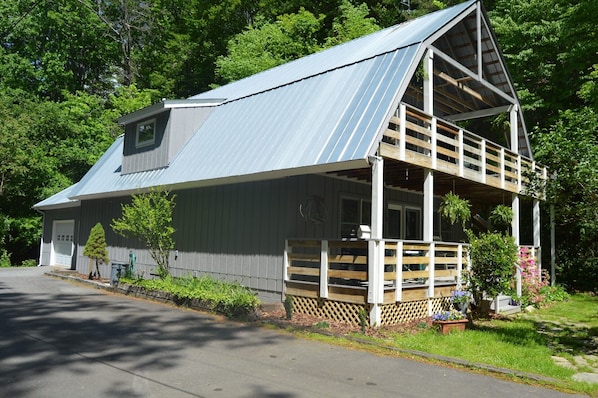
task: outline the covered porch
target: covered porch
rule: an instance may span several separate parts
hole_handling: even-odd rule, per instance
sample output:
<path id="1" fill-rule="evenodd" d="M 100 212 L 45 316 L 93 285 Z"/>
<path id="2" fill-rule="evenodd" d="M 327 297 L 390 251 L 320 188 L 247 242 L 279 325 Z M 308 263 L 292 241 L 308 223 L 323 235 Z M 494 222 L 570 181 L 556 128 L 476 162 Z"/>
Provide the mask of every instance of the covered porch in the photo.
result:
<path id="1" fill-rule="evenodd" d="M 367 240 L 298 240 L 286 240 L 285 251 L 285 274 L 286 294 L 293 297 L 294 306 L 297 312 L 310 314 L 336 320 L 359 324 L 362 310 L 368 315 L 371 324 L 381 326 L 395 324 L 428 317 L 445 309 L 450 303 L 451 292 L 463 286 L 463 274 L 469 269 L 468 244 L 462 243 L 385 240 L 379 242 L 384 249 L 383 270 L 371 270 Z M 534 259 L 539 261 L 540 247 L 522 246 L 527 248 Z M 371 313 L 372 308 L 378 312 Z"/>
<path id="2" fill-rule="evenodd" d="M 369 184 L 371 188 L 370 224 L 361 226 L 368 233 L 330 240 L 290 239 L 286 241 L 284 274 L 285 294 L 293 296 L 297 311 L 357 323 L 365 310 L 371 325 L 394 324 L 427 317 L 446 308 L 452 291 L 462 286 L 464 272 L 469 268 L 468 245 L 454 234 L 444 235 L 441 231 L 437 204 L 440 196 L 452 191 L 471 201 L 476 215 L 478 210 L 501 204 L 508 204 L 514 212 L 511 230 L 517 245 L 526 245 L 540 267 L 540 215 L 539 204 L 542 194 L 538 181 L 546 179 L 546 169 L 520 154 L 444 120 L 402 103 L 392 117 L 380 143 L 376 156 L 370 157 L 370 168 L 358 169 L 336 172 L 335 176 Z M 419 192 L 422 196 L 421 235 L 419 240 L 389 239 L 386 193 L 391 189 Z M 523 198 L 529 215 L 522 217 L 520 204 Z M 521 230 L 529 232 L 522 243 Z M 515 108 L 511 114 L 514 121 L 517 117 Z M 513 265 L 514 281 L 518 269 Z M 519 224 L 523 218 L 526 225 Z"/>

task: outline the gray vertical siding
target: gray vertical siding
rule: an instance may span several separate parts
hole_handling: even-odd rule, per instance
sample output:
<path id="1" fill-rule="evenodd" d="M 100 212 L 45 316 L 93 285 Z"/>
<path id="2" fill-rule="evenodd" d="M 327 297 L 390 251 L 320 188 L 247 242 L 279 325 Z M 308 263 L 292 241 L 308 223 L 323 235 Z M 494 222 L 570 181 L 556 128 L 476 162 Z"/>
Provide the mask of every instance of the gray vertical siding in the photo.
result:
<path id="1" fill-rule="evenodd" d="M 62 209 L 50 210 L 44 212 L 43 223 L 43 233 L 41 238 L 40 257 L 40 265 L 46 266 L 50 265 L 51 259 L 53 225 L 55 221 L 75 220 L 74 241 L 75 249 L 75 253 L 73 253 L 73 268 L 78 251 L 78 235 L 80 207 L 71 207 Z"/>
<path id="2" fill-rule="evenodd" d="M 190 138 L 201 126 L 214 108 L 176 108 L 162 112 L 157 115 L 126 125 L 125 140 L 123 149 L 122 174 L 127 174 L 166 167 Z M 136 129 L 138 124 L 151 119 L 156 119 L 155 144 L 136 149 Z"/>
<path id="3" fill-rule="evenodd" d="M 176 191 L 176 204 L 173 221 L 176 230 L 175 236 L 177 259 L 174 250 L 171 256 L 171 272 L 176 276 L 212 274 L 216 278 L 238 282 L 258 291 L 265 298 L 280 299 L 283 291 L 283 257 L 285 240 L 291 238 L 338 239 L 340 235 L 339 218 L 339 203 L 343 194 L 369 198 L 371 194 L 370 185 L 319 175 L 308 175 L 255 182 Z M 80 234 L 80 254 L 92 227 L 97 221 L 104 225 L 111 261 L 127 262 L 129 250 L 133 250 L 137 256 L 137 272 L 144 272 L 146 276 L 154 271 L 153 260 L 140 242 L 116 235 L 110 228 L 111 220 L 120 216 L 122 199 L 128 202 L 128 198 L 83 201 Z M 326 209 L 324 223 L 315 223 L 304 219 L 300 214 L 299 206 L 314 195 L 323 197 Z M 396 200 L 406 203 L 421 204 L 421 195 L 412 193 L 389 190 L 386 194 L 389 200 Z M 77 269 L 84 273 L 89 272 L 89 259 L 79 255 L 77 259 Z M 107 276 L 111 269 L 105 264 L 100 271 Z"/>
<path id="4" fill-rule="evenodd" d="M 168 143 L 164 142 L 167 138 L 166 134 L 169 112 L 167 111 L 154 116 L 131 124 L 126 127 L 123 150 L 122 167 L 121 174 L 128 174 L 141 171 L 145 171 L 165 167 L 168 163 Z M 152 145 L 136 148 L 136 130 L 138 124 L 152 119 L 156 119 L 155 130 L 155 141 Z"/>

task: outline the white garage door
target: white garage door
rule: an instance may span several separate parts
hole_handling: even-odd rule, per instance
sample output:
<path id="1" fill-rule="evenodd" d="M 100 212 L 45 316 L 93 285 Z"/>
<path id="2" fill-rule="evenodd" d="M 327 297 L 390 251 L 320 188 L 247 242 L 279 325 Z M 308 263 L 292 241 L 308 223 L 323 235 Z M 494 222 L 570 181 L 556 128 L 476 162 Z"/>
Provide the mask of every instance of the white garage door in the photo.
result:
<path id="1" fill-rule="evenodd" d="M 65 221 L 55 221 L 53 227 L 53 264 L 61 266 L 71 266 L 72 257 L 74 246 L 74 220 L 67 220 Z"/>

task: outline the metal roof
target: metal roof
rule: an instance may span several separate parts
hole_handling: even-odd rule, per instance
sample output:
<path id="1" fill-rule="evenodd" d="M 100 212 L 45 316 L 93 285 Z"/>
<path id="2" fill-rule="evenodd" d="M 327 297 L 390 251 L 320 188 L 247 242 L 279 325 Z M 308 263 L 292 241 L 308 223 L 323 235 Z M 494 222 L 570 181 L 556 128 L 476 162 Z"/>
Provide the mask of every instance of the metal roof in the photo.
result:
<path id="1" fill-rule="evenodd" d="M 213 112 L 166 168 L 121 175 L 123 136 L 119 137 L 98 162 L 70 192 L 70 196 L 78 199 L 126 194 L 151 187 L 183 188 L 278 177 L 291 175 L 340 170 L 367 166 L 367 158 L 375 152 L 377 143 L 390 115 L 402 97 L 429 41 L 436 40 L 441 32 L 445 32 L 476 9 L 477 0 L 469 1 L 369 35 L 274 68 L 210 91 L 191 97 L 188 101 L 214 106 Z"/>
<path id="2" fill-rule="evenodd" d="M 75 199 L 71 199 L 72 193 L 77 189 L 77 183 L 72 185 L 50 197 L 34 205 L 34 209 L 58 209 L 65 208 L 76 207 L 80 206 L 80 201 Z"/>
<path id="3" fill-rule="evenodd" d="M 470 0 L 455 6 L 419 17 L 400 24 L 307 56 L 201 94 L 195 95 L 191 99 L 225 98 L 230 101 L 270 90 L 340 68 L 407 47 L 421 43 L 463 13 L 469 13 L 474 9 L 476 0 Z"/>

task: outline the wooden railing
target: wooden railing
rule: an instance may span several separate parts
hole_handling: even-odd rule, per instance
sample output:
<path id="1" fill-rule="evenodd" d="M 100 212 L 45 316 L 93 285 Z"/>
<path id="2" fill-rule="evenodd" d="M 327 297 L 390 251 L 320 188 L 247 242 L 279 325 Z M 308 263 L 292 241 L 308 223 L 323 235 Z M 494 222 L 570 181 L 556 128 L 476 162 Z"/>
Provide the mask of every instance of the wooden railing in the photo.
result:
<path id="1" fill-rule="evenodd" d="M 482 183 L 515 193 L 524 192 L 528 195 L 543 199 L 544 193 L 539 191 L 537 186 L 531 184 L 531 176 L 535 176 L 539 181 L 547 179 L 547 170 L 530 159 L 520 155 L 448 122 L 429 115 L 405 104 L 401 104 L 397 112 L 391 119 L 380 147 L 381 155 Z"/>
<path id="2" fill-rule="evenodd" d="M 312 240 L 288 240 L 286 244 L 285 259 L 285 272 L 286 294 L 332 299 L 342 301 L 365 304 L 370 284 L 368 269 L 368 241 Z M 420 298 L 435 297 L 446 292 L 454 289 L 456 285 L 460 285 L 462 272 L 467 263 L 465 245 L 460 243 L 420 242 L 389 240 L 384 242 L 384 303 Z M 413 295 L 414 288 L 419 290 L 419 294 Z"/>

